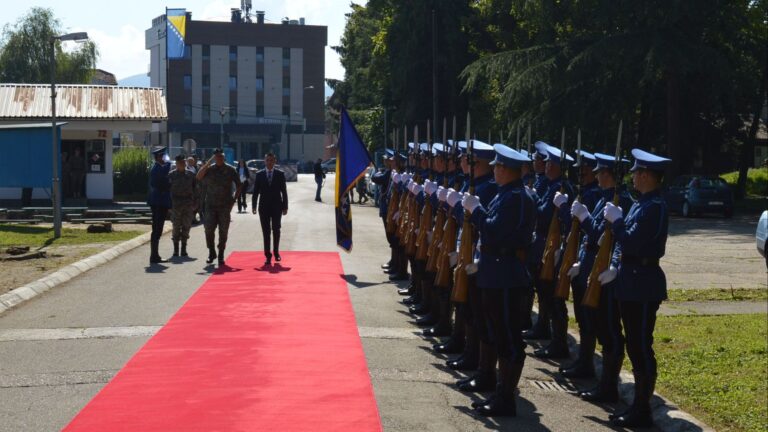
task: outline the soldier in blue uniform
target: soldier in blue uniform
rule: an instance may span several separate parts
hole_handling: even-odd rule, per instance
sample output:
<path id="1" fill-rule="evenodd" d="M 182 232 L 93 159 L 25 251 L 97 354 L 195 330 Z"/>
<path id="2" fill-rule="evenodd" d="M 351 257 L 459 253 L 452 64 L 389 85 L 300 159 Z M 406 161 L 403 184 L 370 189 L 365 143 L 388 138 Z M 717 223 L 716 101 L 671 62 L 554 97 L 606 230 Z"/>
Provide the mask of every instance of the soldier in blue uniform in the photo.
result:
<path id="1" fill-rule="evenodd" d="M 386 233 L 387 220 L 386 219 L 390 196 L 391 198 L 390 188 L 394 171 L 394 151 L 390 149 L 386 149 L 384 161 L 384 169 L 378 171 L 371 176 L 371 181 L 378 186 L 379 194 L 379 215 L 382 219 L 388 242 L 390 246 L 391 253 L 389 261 L 381 266 L 387 274 L 391 268 L 394 269 L 395 252 L 393 246 L 394 236 L 390 233 Z"/>
<path id="2" fill-rule="evenodd" d="M 594 350 L 594 337 L 600 342 L 602 349 L 602 372 L 598 383 L 594 388 L 578 393 L 582 399 L 594 402 L 618 402 L 618 379 L 624 356 L 624 339 L 622 333 L 617 301 L 613 297 L 615 281 L 602 286 L 601 296 L 597 310 L 582 306 L 579 326 L 581 344 L 590 347 Z M 617 178 L 621 175 L 615 157 L 599 153 L 594 154 L 597 164 L 595 170 L 600 189 L 601 197 L 591 210 L 577 200 L 572 204 L 571 214 L 580 220 L 583 236 L 579 251 L 578 260 L 568 272 L 574 292 L 574 304 L 578 309 L 586 289 L 589 275 L 599 249 L 598 241 L 605 228 L 603 213 L 606 203 L 612 202 L 619 186 L 619 203 L 626 213 L 633 203 L 631 196 L 617 184 Z M 585 348 L 580 347 L 580 356 L 588 355 L 592 359 L 592 353 L 588 353 Z M 620 163 L 629 162 L 623 159 Z"/>
<path id="3" fill-rule="evenodd" d="M 594 376 L 593 356 L 596 340 L 593 332 L 588 331 L 585 321 L 584 309 L 581 303 L 586 287 L 586 280 L 584 284 L 571 283 L 574 294 L 574 310 L 581 337 L 577 359 L 570 364 L 559 368 L 560 373 L 569 378 L 582 378 Z M 574 168 L 578 169 L 578 179 L 580 186 L 580 202 L 592 211 L 601 197 L 600 189 L 593 170 L 596 165 L 596 157 L 590 153 L 582 150 L 577 150 L 576 154 L 580 157 L 580 163 L 574 164 Z M 572 217 L 569 205 L 565 205 L 569 199 L 568 195 L 557 192 L 554 199 L 554 204 L 558 209 L 560 221 L 571 221 Z M 566 242 L 562 242 L 561 253 L 565 252 Z M 574 239 L 580 244 L 580 231 Z"/>
<path id="4" fill-rule="evenodd" d="M 496 386 L 496 393 L 489 399 L 475 404 L 476 411 L 483 416 L 516 416 L 516 407 L 514 393 L 521 376 L 526 355 L 525 350 L 526 345 L 521 336 L 521 317 L 512 311 L 519 311 L 530 282 L 526 264 L 526 256 L 531 243 L 535 221 L 535 203 L 522 182 L 521 166 L 527 160 L 523 155 L 502 144 L 495 144 L 496 157 L 493 163 L 497 193 L 490 203 L 483 205 L 479 196 L 466 195 L 461 204 L 471 215 L 471 221 L 478 230 L 480 237 L 480 253 L 477 276 L 477 287 L 481 293 L 483 317 L 487 323 L 488 336 L 493 343 L 498 356 L 500 380 Z M 491 366 L 495 368 L 495 361 Z"/>
<path id="5" fill-rule="evenodd" d="M 477 369 L 476 373 L 457 382 L 458 389 L 467 392 L 489 391 L 495 389 L 497 353 L 489 334 L 486 315 L 482 305 L 481 292 L 477 285 L 477 274 L 467 270 L 468 278 L 468 285 L 467 302 L 462 306 L 461 311 L 464 315 L 466 339 L 464 353 L 458 358 L 447 362 L 448 367 L 457 370 L 468 370 Z M 478 197 L 480 204 L 487 208 L 497 193 L 498 188 L 494 180 L 493 167 L 490 163 L 494 160 L 496 153 L 492 145 L 475 140 L 471 143 L 475 165 L 474 171 L 475 183 L 474 195 Z M 453 213 L 457 218 L 459 227 L 463 227 L 464 217 L 464 209 L 460 206 L 456 206 L 460 211 Z M 478 239 L 477 227 L 473 226 L 474 233 L 473 238 Z M 468 188 L 464 196 L 468 194 Z M 461 238 L 460 232 L 457 238 Z"/>
<path id="6" fill-rule="evenodd" d="M 537 295 L 539 299 L 539 314 L 536 324 L 529 330 L 525 332 L 524 336 L 529 339 L 544 339 L 551 337 L 549 345 L 535 351 L 534 355 L 540 358 L 567 358 L 569 354 L 567 343 L 567 310 L 564 300 L 554 298 L 554 290 L 557 278 L 557 273 L 552 281 L 545 281 L 540 278 L 541 266 L 546 241 L 551 221 L 556 211 L 554 200 L 555 195 L 559 192 L 565 196 L 573 196 L 570 183 L 564 179 L 562 170 L 561 149 L 547 145 L 547 155 L 545 170 L 548 186 L 538 202 L 534 244 L 532 248 L 534 271 L 533 276 Z M 570 220 L 559 220 L 561 234 L 566 234 L 570 228 Z M 566 161 L 574 161 L 570 155 L 565 154 Z M 559 262 L 555 259 L 555 269 L 557 270 Z"/>
<path id="7" fill-rule="evenodd" d="M 607 202 L 604 211 L 604 217 L 610 223 L 615 239 L 615 244 L 611 267 L 600 275 L 599 279 L 602 284 L 618 281 L 613 294 L 618 301 L 622 323 L 625 331 L 627 353 L 632 364 L 635 381 L 634 401 L 628 410 L 611 418 L 614 425 L 622 427 L 647 427 L 652 425 L 650 401 L 653 394 L 657 375 L 657 365 L 652 345 L 657 311 L 661 302 L 667 298 L 666 279 L 658 261 L 664 256 L 668 230 L 668 209 L 661 192 L 661 184 L 666 166 L 671 160 L 634 148 L 631 152 L 636 161 L 631 170 L 634 189 L 640 193 L 638 201 L 634 203 L 624 218 L 622 208 Z"/>
<path id="8" fill-rule="evenodd" d="M 150 207 L 152 212 L 152 220 L 150 264 L 160 263 L 168 261 L 162 259 L 159 254 L 159 241 L 163 231 L 163 227 L 169 210 L 172 206 L 170 190 L 171 185 L 168 176 L 171 167 L 170 163 L 164 160 L 164 155 L 167 147 L 157 147 L 152 150 L 155 162 L 150 171 L 150 188 L 147 203 Z"/>

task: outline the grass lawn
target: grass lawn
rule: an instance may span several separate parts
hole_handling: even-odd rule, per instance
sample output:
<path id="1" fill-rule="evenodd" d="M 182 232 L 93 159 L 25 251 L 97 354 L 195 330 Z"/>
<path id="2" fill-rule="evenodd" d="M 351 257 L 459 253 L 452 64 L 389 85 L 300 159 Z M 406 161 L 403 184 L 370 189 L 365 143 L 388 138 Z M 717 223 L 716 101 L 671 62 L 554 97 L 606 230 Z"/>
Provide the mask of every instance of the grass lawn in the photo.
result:
<path id="1" fill-rule="evenodd" d="M 709 288 L 707 289 L 668 289 L 668 301 L 746 301 L 755 301 L 768 300 L 768 290 L 757 288 L 738 288 L 732 289 Z"/>
<path id="2" fill-rule="evenodd" d="M 657 354 L 659 375 L 657 385 L 657 391 L 719 431 L 765 431 L 768 427 L 768 317 L 764 314 L 749 315 L 699 316 L 661 316 L 657 319 L 654 348 Z M 627 360 L 625 369 L 632 370 Z"/>
<path id="3" fill-rule="evenodd" d="M 53 240 L 53 228 L 10 224 L 0 224 L 0 247 L 15 246 L 22 246 L 39 247 L 53 245 L 59 246 L 66 245 L 73 245 L 95 243 L 116 242 L 128 240 L 142 234 L 140 231 L 117 231 L 109 233 L 89 233 L 84 229 L 63 228 L 61 238 Z"/>

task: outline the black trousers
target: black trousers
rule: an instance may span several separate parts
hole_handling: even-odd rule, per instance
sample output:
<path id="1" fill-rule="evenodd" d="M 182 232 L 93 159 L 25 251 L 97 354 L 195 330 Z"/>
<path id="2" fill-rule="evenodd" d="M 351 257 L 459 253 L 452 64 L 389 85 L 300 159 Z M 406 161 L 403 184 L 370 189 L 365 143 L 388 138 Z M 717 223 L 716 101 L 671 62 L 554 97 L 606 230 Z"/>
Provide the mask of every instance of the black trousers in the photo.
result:
<path id="1" fill-rule="evenodd" d="M 620 313 L 626 336 L 626 347 L 634 372 L 645 377 L 656 377 L 657 371 L 657 364 L 653 347 L 653 332 L 655 327 L 656 317 L 660 302 L 619 301 Z"/>
<path id="2" fill-rule="evenodd" d="M 487 316 L 488 310 L 484 307 L 482 290 L 476 285 L 476 276 L 468 276 L 468 289 L 467 302 L 464 308 L 466 322 L 470 324 L 476 333 L 477 339 L 484 343 L 489 344 L 493 343 L 489 329 Z"/>
<path id="3" fill-rule="evenodd" d="M 522 363 L 526 357 L 525 350 L 526 345 L 522 337 L 522 318 L 517 311 L 521 310 L 521 304 L 528 287 L 512 287 L 508 288 L 484 288 L 479 290 L 482 294 L 482 305 L 490 339 L 495 345 L 500 359 L 508 359 L 515 363 Z"/>
<path id="4" fill-rule="evenodd" d="M 272 249 L 275 253 L 279 253 L 279 248 L 282 210 L 272 210 L 268 211 L 264 210 L 259 210 L 259 214 L 263 237 L 264 252 L 266 257 L 272 257 L 271 251 Z"/>
<path id="5" fill-rule="evenodd" d="M 238 196 L 237 204 L 238 208 L 238 212 L 243 211 L 247 209 L 247 202 L 246 195 L 247 195 L 245 191 L 246 186 L 244 184 L 242 193 Z"/>
<path id="6" fill-rule="evenodd" d="M 165 221 L 166 220 L 169 209 L 165 207 L 157 206 L 151 206 L 152 222 L 151 241 L 156 242 L 161 238 Z"/>
<path id="7" fill-rule="evenodd" d="M 603 357 L 609 356 L 615 359 L 620 364 L 623 359 L 624 353 L 624 345 L 625 341 L 623 335 L 618 301 L 613 298 L 613 288 L 615 282 L 603 286 L 599 305 L 597 309 L 585 308 L 586 314 L 586 326 L 589 330 L 594 332 L 602 348 Z"/>

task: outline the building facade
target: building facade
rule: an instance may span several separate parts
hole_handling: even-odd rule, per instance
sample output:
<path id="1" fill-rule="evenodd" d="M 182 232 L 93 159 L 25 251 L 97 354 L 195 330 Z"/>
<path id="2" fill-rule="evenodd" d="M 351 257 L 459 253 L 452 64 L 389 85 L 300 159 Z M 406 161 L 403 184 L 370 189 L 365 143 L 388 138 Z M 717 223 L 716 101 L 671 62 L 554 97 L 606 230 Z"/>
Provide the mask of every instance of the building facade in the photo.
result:
<path id="1" fill-rule="evenodd" d="M 268 151 L 274 151 L 281 160 L 309 161 L 324 155 L 324 93 L 325 47 L 327 43 L 327 27 L 302 24 L 298 21 L 287 21 L 281 24 L 264 23 L 263 18 L 256 22 L 223 22 L 195 21 L 187 14 L 184 58 L 166 61 L 165 15 L 155 18 L 151 28 L 146 31 L 146 48 L 151 52 L 150 85 L 165 88 L 169 115 L 165 131 L 167 141 L 172 149 L 180 148 L 187 139 L 194 139 L 199 154 L 205 157 L 222 142 L 225 149 L 236 158 L 251 159 L 261 158 Z"/>

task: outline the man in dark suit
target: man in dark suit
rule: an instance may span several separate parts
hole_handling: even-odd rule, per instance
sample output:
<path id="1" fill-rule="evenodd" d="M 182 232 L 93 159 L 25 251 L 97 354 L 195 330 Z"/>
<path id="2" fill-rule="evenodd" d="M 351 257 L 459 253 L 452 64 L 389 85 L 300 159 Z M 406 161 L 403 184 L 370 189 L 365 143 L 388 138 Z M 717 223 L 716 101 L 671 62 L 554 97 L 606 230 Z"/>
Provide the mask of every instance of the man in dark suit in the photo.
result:
<path id="1" fill-rule="evenodd" d="M 270 251 L 270 231 L 272 236 L 274 256 L 276 261 L 280 261 L 279 246 L 281 222 L 281 217 L 288 213 L 288 199 L 286 187 L 286 180 L 284 172 L 275 168 L 276 158 L 273 153 L 268 153 L 265 157 L 266 168 L 258 172 L 255 177 L 252 199 L 252 214 L 259 214 L 263 235 L 264 252 L 266 259 L 265 265 L 271 265 L 271 260 L 273 255 Z"/>

